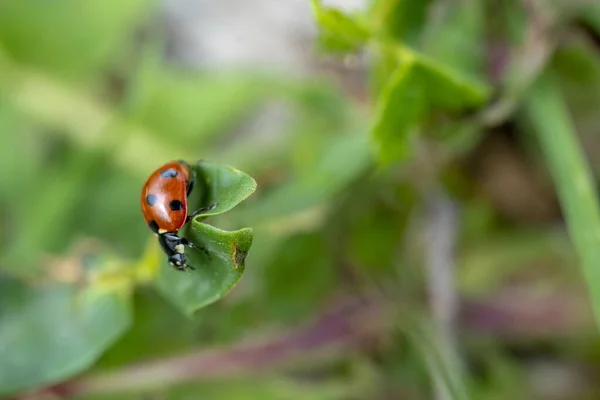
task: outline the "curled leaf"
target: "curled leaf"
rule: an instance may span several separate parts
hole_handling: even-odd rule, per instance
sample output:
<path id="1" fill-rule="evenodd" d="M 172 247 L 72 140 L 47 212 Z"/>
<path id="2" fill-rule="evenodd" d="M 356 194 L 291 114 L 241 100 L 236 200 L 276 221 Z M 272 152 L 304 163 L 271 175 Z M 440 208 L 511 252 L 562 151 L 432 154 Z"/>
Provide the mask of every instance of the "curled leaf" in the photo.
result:
<path id="1" fill-rule="evenodd" d="M 179 232 L 196 247 L 186 249 L 187 263 L 195 269 L 184 272 L 176 270 L 166 263 L 166 258 L 160 262 L 155 278 L 156 285 L 165 296 L 189 317 L 199 309 L 218 300 L 227 294 L 241 278 L 245 267 L 245 260 L 252 244 L 254 230 L 246 228 L 235 231 L 226 231 L 202 222 L 207 217 L 224 213 L 230 210 L 254 192 L 257 186 L 255 180 L 246 174 L 232 167 L 200 160 L 196 165 L 198 191 L 190 197 L 190 212 L 211 204 L 216 204 L 215 208 L 200 214 Z"/>

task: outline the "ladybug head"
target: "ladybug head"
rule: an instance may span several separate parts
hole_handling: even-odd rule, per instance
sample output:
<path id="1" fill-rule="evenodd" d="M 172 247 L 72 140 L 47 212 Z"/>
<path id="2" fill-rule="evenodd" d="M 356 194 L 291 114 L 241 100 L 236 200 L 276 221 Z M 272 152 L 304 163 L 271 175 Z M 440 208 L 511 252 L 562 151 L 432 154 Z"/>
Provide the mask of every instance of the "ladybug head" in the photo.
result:
<path id="1" fill-rule="evenodd" d="M 175 268 L 179 270 L 185 270 L 186 268 L 186 260 L 184 254 L 178 253 L 174 253 L 168 257 L 169 264 Z"/>

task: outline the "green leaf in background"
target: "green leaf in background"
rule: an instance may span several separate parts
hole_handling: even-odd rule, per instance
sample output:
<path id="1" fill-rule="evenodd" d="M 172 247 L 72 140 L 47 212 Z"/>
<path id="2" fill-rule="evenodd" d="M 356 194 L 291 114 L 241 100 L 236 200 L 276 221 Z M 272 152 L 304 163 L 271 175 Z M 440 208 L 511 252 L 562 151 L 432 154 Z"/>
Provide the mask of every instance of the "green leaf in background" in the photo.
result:
<path id="1" fill-rule="evenodd" d="M 312 12 L 319 26 L 322 30 L 322 39 L 327 46 L 332 49 L 340 49 L 350 51 L 355 50 L 360 46 L 367 42 L 371 34 L 368 28 L 355 17 L 351 17 L 340 11 L 333 8 L 323 6 L 321 0 L 311 0 L 310 3 Z"/>
<path id="2" fill-rule="evenodd" d="M 9 394 L 28 389 L 33 389 L 58 382 L 90 367 L 126 330 L 130 325 L 132 313 L 129 302 L 129 288 L 127 281 L 119 279 L 112 280 L 109 270 L 108 281 L 100 279 L 86 287 L 54 283 L 35 285 L 27 285 L 12 279 L 0 278 L 0 383 L 0 394 Z"/>
<path id="3" fill-rule="evenodd" d="M 488 96 L 487 88 L 475 81 L 470 80 L 451 70 L 405 48 L 394 46 L 388 49 L 397 57 L 398 65 L 379 96 L 374 126 L 372 135 L 381 162 L 386 163 L 403 160 L 410 155 L 413 134 L 418 125 L 429 113 L 440 110 L 455 111 L 482 104 Z"/>
<path id="4" fill-rule="evenodd" d="M 217 203 L 216 208 L 198 216 L 182 230 L 182 235 L 199 248 L 197 249 L 186 249 L 188 264 L 196 268 L 188 273 L 175 270 L 166 263 L 166 257 L 162 262 L 155 278 L 158 289 L 189 317 L 199 309 L 216 301 L 228 293 L 240 279 L 245 267 L 245 259 L 251 247 L 253 238 L 253 230 L 249 228 L 233 231 L 227 231 L 216 228 L 200 221 L 208 216 L 220 214 L 230 210 L 253 193 L 256 188 L 256 182 L 248 175 L 234 168 L 205 161 L 201 161 L 195 165 L 198 177 L 196 196 L 190 196 L 190 204 L 198 204 L 196 209 L 208 204 Z M 200 192 L 200 199 L 194 199 Z"/>
<path id="5" fill-rule="evenodd" d="M 380 160 L 386 162 L 404 159 L 409 155 L 413 129 L 425 112 L 426 108 L 425 95 L 417 80 L 416 71 L 413 67 L 413 62 L 407 62 L 395 70 L 380 94 L 378 108 L 372 135 L 376 145 Z"/>

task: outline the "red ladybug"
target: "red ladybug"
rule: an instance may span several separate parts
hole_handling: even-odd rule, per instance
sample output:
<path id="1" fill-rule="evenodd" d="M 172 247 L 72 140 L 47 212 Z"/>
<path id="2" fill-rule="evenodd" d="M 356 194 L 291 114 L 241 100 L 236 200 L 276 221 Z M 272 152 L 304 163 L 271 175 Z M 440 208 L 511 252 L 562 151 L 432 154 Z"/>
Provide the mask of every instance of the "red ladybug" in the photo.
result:
<path id="1" fill-rule="evenodd" d="M 193 267 L 186 264 L 186 259 L 184 254 L 185 246 L 193 247 L 195 246 L 186 239 L 178 236 L 177 232 L 188 222 L 200 213 L 208 211 L 214 208 L 216 204 L 195 211 L 188 216 L 188 197 L 193 189 L 196 181 L 195 171 L 185 161 L 173 161 L 162 166 L 152 173 L 142 188 L 141 197 L 141 206 L 144 218 L 151 230 L 158 235 L 158 239 L 163 251 L 167 254 L 169 263 L 177 270 L 194 269 Z"/>

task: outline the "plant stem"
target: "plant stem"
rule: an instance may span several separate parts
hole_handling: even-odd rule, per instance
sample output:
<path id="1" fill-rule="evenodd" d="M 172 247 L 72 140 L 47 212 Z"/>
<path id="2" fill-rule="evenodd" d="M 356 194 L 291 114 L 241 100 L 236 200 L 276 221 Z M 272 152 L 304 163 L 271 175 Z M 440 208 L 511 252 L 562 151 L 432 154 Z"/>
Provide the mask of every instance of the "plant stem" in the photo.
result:
<path id="1" fill-rule="evenodd" d="M 99 373 L 62 383 L 46 390 L 69 398 L 83 395 L 133 392 L 159 389 L 191 381 L 206 380 L 229 376 L 255 374 L 284 367 L 292 363 L 296 364 L 305 360 L 312 362 L 339 357 L 369 338 L 378 337 L 388 329 L 387 325 L 390 318 L 384 316 L 386 307 L 373 303 L 365 304 L 354 300 L 344 304 L 322 315 L 313 323 L 294 331 L 280 334 L 273 337 L 256 339 L 236 344 L 229 347 L 200 350 L 183 355 L 159 360 L 155 362 L 133 365 L 105 373 Z"/>
<path id="2" fill-rule="evenodd" d="M 456 292 L 455 281 L 454 249 L 457 226 L 457 215 L 453 204 L 443 193 L 430 196 L 428 232 L 427 269 L 429 299 L 434 321 L 437 339 L 440 343 L 440 349 L 442 357 L 456 373 L 458 361 L 454 355 L 457 349 L 456 334 L 456 321 L 459 305 L 459 299 Z M 436 380 L 436 399 L 441 400 L 451 399 L 452 397 L 443 381 Z"/>

